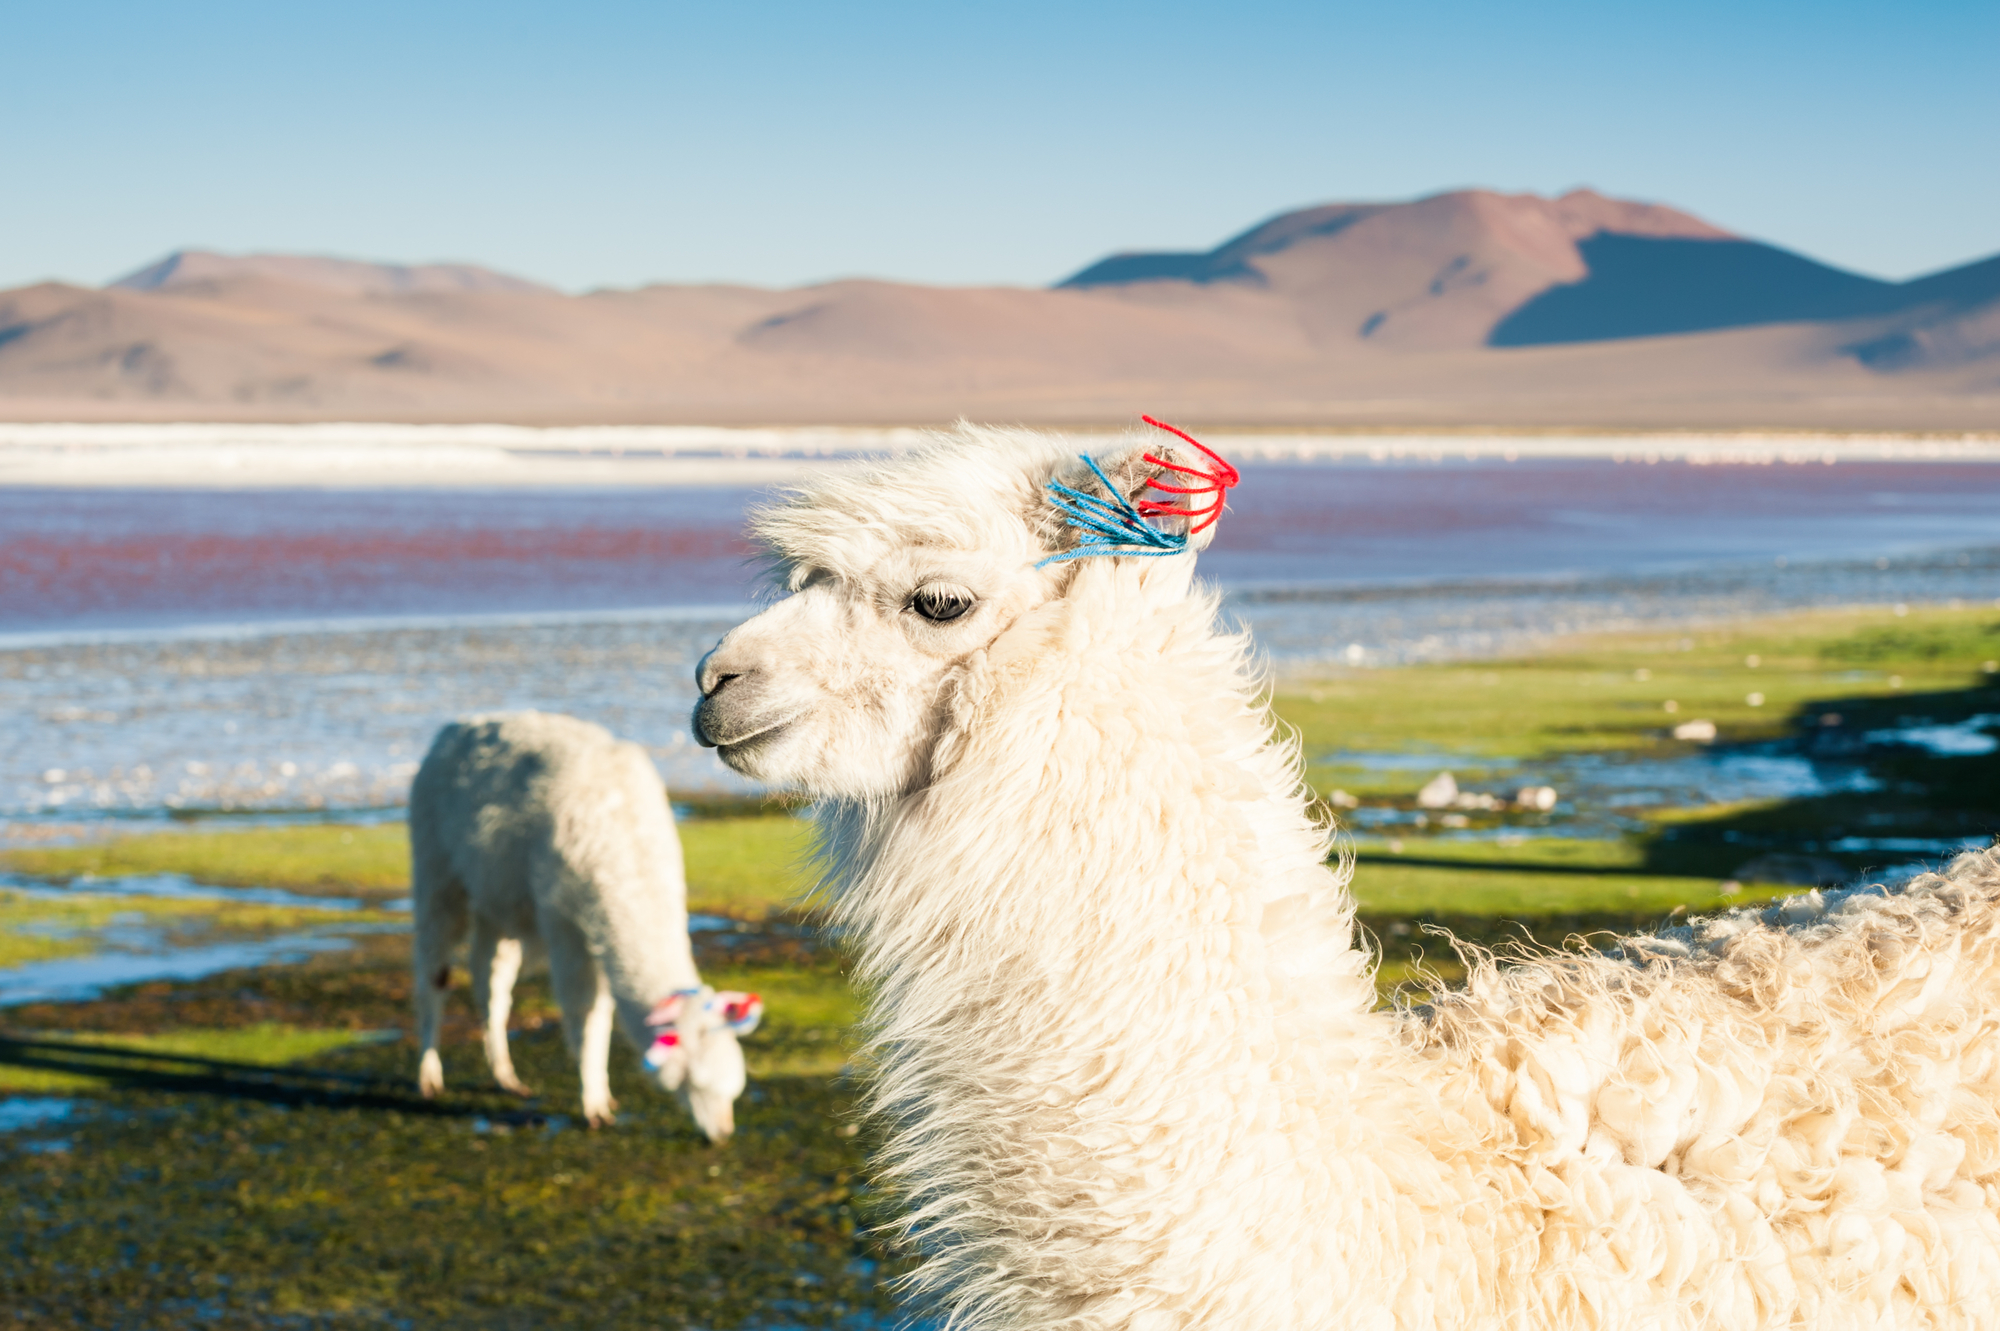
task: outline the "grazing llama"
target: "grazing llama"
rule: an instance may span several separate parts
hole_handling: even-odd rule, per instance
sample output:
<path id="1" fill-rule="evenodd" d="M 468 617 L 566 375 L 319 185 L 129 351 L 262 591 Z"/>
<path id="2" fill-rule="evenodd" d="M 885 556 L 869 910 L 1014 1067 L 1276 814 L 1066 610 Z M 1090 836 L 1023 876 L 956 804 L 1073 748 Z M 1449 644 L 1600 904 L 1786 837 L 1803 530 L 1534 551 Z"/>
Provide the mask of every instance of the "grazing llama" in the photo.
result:
<path id="1" fill-rule="evenodd" d="M 562 715 L 524 712 L 470 718 L 441 729 L 413 782 L 409 814 L 415 923 L 415 1001 L 421 1056 L 418 1088 L 428 1098 L 444 1088 L 438 1041 L 452 954 L 470 932 L 472 993 L 491 1070 L 502 1088 L 528 1096 L 512 1065 L 506 1032 L 513 987 L 529 951 L 545 951 L 569 1049 L 578 1062 L 584 1112 L 592 1127 L 614 1121 L 608 1064 L 613 1019 L 644 1054 L 648 1073 L 663 1089 L 675 1093 L 711 1141 L 733 1134 L 733 1103 L 746 1084 L 739 1037 L 756 1028 L 763 1006 L 755 995 L 714 991 L 700 983 L 689 940 L 681 851 L 665 789 L 644 750 L 588 723 Z"/>
<path id="2" fill-rule="evenodd" d="M 879 1054 L 887 1174 L 905 1190 L 927 1261 L 916 1278 L 961 1328 L 1181 1329 L 1993 1326 L 2000 1318 L 2000 974 L 1995 915 L 2000 855 L 1979 852 L 1895 892 L 1816 896 L 1626 943 L 1621 957 L 1554 954 L 1474 967 L 1469 986 L 1416 1011 L 1379 1011 L 1344 874 L 1328 867 L 1328 833 L 1309 816 L 1294 743 L 1276 737 L 1241 636 L 1218 631 L 1216 599 L 1192 575 L 1232 471 L 1185 445 L 1128 446 L 1087 466 L 1051 439 L 965 428 L 906 459 L 824 478 L 753 519 L 793 593 L 728 634 L 699 668 L 698 736 L 738 772 L 814 792 L 838 910 L 853 933 Z"/>

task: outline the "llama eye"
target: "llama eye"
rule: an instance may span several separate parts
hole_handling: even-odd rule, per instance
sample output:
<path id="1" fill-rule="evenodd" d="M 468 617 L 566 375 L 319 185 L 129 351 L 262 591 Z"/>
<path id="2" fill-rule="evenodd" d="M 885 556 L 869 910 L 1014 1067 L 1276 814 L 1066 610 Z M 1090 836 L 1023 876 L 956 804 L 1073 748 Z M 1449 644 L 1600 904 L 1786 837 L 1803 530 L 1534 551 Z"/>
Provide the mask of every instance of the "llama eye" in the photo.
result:
<path id="1" fill-rule="evenodd" d="M 965 615 L 975 605 L 975 598 L 965 589 L 945 584 L 932 584 L 919 589 L 911 600 L 911 608 L 928 620 L 937 623 L 951 622 Z"/>

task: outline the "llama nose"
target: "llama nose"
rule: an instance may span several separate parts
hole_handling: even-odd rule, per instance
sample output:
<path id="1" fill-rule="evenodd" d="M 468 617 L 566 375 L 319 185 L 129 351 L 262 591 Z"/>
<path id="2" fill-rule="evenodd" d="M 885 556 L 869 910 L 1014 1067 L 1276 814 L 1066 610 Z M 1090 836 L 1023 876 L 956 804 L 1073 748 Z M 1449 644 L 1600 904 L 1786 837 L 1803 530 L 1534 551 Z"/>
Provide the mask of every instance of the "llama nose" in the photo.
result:
<path id="1" fill-rule="evenodd" d="M 713 696 L 730 681 L 741 676 L 742 671 L 726 671 L 719 668 L 714 661 L 720 650 L 719 646 L 703 656 L 697 666 L 697 683 L 700 694 L 705 699 Z"/>

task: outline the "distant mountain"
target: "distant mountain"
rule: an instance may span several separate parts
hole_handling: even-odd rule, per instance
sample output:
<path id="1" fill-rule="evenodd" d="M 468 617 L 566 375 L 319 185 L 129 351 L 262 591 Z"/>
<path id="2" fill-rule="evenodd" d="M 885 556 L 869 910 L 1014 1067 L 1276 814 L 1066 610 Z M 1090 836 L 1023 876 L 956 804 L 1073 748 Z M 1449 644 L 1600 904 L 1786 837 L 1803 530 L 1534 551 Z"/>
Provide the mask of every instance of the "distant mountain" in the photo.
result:
<path id="1" fill-rule="evenodd" d="M 1687 241 L 1604 233 L 1578 242 L 1589 275 L 1577 282 L 1552 287 L 1524 304 L 1495 326 L 1488 341 L 1495 346 L 1525 346 L 1711 331 L 1757 325 L 1866 318 L 1934 306 L 1962 310 L 2000 294 L 2000 260 L 1989 260 L 1902 283 L 1891 283 L 1840 270 L 1773 246 L 1744 240 Z"/>
<path id="2" fill-rule="evenodd" d="M 1485 324 L 1481 341 L 1493 347 L 1522 347 L 1704 332 L 1761 325 L 1878 317 L 1941 303 L 1959 310 L 2000 295 L 2000 258 L 1898 284 L 1847 272 L 1771 245 L 1738 237 L 1682 212 L 1575 191 L 1555 200 L 1463 190 L 1400 205 L 1339 204 L 1285 213 L 1204 253 L 1125 253 L 1103 259 L 1056 285 L 1061 289 L 1098 289 L 1156 283 L 1238 283 L 1292 296 L 1321 324 L 1332 311 L 1359 313 L 1353 296 L 1367 291 L 1379 306 L 1362 315 L 1353 332 L 1365 339 L 1405 333 L 1405 344 L 1463 344 Z M 1420 321 L 1421 334 L 1391 325 Z"/>
<path id="3" fill-rule="evenodd" d="M 848 280 L 786 291 L 733 286 L 661 286 L 574 296 L 471 265 L 398 265 L 279 255 L 175 254 L 99 291 L 50 283 L 0 293 L 0 418 L 756 422 L 924 422 L 958 417 L 1055 422 L 1126 420 L 1142 410 L 1214 424 L 2000 428 L 2000 257 L 1900 284 L 1842 271 L 1666 208 L 1578 191 L 1556 198 L 1461 190 L 1404 203 L 1339 203 L 1282 214 L 1203 253 L 1114 254 L 1049 289 L 936 287 Z"/>
<path id="4" fill-rule="evenodd" d="M 1611 234 L 1685 243 L 1727 239 L 1726 231 L 1667 207 L 1609 199 L 1584 189 L 1554 199 L 1479 191 L 1456 191 L 1402 204 L 1336 204 L 1279 215 L 1205 253 L 1121 254 L 1097 262 L 1056 286 L 1074 290 L 1132 289 L 1166 283 L 1235 285 L 1267 291 L 1291 304 L 1322 340 L 1363 339 L 1415 350 L 1484 345 L 1499 322 L 1541 293 L 1589 278 L 1590 268 L 1581 246 L 1596 236 Z"/>
<path id="5" fill-rule="evenodd" d="M 549 291 L 543 285 L 477 266 L 461 264 L 396 265 L 326 257 L 267 254 L 231 256 L 200 250 L 178 250 L 109 284 L 112 288 L 142 291 L 159 291 L 196 285 L 259 278 L 319 287 L 354 294 L 408 294 L 424 292 L 505 291 Z"/>
<path id="6" fill-rule="evenodd" d="M 1903 315 L 1873 336 L 1843 348 L 1862 363 L 1880 371 L 1953 368 L 2000 361 L 2000 256 L 1897 286 Z"/>

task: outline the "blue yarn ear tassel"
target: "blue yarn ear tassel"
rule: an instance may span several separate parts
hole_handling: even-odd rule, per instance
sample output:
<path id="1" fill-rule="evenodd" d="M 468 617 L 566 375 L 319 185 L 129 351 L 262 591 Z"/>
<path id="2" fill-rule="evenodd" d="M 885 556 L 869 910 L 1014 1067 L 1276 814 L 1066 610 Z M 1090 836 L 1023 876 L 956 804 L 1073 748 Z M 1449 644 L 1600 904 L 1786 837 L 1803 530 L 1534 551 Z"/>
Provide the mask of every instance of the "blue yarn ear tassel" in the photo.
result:
<path id="1" fill-rule="evenodd" d="M 1065 515 L 1067 523 L 1081 533 L 1077 547 L 1037 561 L 1035 568 L 1091 556 L 1125 556 L 1158 557 L 1185 552 L 1188 535 L 1163 532 L 1153 527 L 1111 481 L 1093 457 L 1079 455 L 1103 484 L 1109 500 L 1089 495 L 1053 480 L 1047 484 L 1052 504 Z"/>

